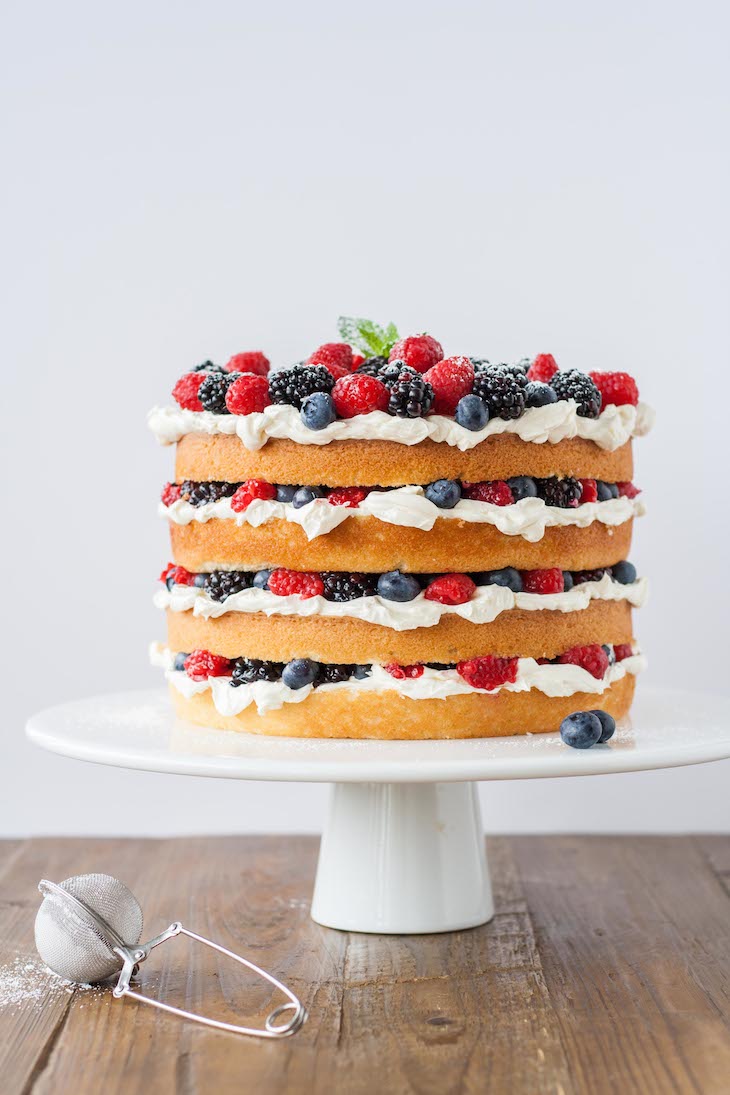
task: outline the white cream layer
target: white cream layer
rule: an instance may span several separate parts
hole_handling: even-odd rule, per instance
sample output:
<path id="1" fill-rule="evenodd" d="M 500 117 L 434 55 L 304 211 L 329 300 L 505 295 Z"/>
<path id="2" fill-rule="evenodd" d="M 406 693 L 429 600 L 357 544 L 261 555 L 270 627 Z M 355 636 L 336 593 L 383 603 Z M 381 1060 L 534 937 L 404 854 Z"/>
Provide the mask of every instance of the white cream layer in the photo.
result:
<path id="1" fill-rule="evenodd" d="M 576 401 L 567 400 L 537 408 L 529 408 L 516 420 L 491 419 L 481 431 L 470 431 L 461 426 L 451 417 L 437 415 L 416 419 L 402 419 L 379 411 L 335 421 L 322 430 L 311 430 L 304 425 L 296 408 L 288 405 L 271 405 L 263 411 L 244 415 L 217 415 L 207 411 L 197 412 L 174 406 L 152 408 L 148 416 L 149 427 L 162 444 L 172 444 L 188 433 L 237 435 L 248 450 L 259 450 L 271 438 L 283 438 L 307 445 L 325 445 L 334 440 L 386 440 L 412 446 L 428 438 L 465 451 L 471 449 L 489 437 L 504 433 L 515 434 L 524 441 L 540 444 L 553 443 L 576 437 L 593 441 L 602 449 L 614 451 L 632 437 L 645 435 L 652 428 L 655 416 L 652 408 L 646 404 L 616 406 L 611 404 L 595 419 L 578 416 Z"/>
<path id="2" fill-rule="evenodd" d="M 552 594 L 516 593 L 509 589 L 495 585 L 479 586 L 470 601 L 459 605 L 446 605 L 426 599 L 423 592 L 410 602 L 400 603 L 376 595 L 343 602 L 331 602 L 320 596 L 305 598 L 297 595 L 279 596 L 267 590 L 252 588 L 240 591 L 219 602 L 209 597 L 204 589 L 190 586 L 176 586 L 170 591 L 163 589 L 154 594 L 154 602 L 157 607 L 177 612 L 192 611 L 195 617 L 214 618 L 233 612 L 306 617 L 319 616 L 355 618 L 399 631 L 435 626 L 444 615 L 455 614 L 475 624 L 489 624 L 503 612 L 516 608 L 529 611 L 550 610 L 566 613 L 585 610 L 592 600 L 627 601 L 634 607 L 642 607 L 647 595 L 647 578 L 642 578 L 624 586 L 605 575 L 600 580 L 577 585 L 570 591 Z"/>
<path id="3" fill-rule="evenodd" d="M 519 658 L 516 681 L 487 692 L 469 685 L 455 670 L 436 670 L 425 668 L 420 678 L 397 680 L 380 666 L 374 664 L 371 676 L 364 679 L 321 685 L 316 691 L 325 692 L 347 690 L 351 693 L 392 691 L 411 699 L 445 699 L 451 696 L 473 693 L 495 695 L 498 691 L 523 692 L 535 689 L 551 697 L 569 696 L 579 692 L 599 695 L 628 673 L 637 674 L 646 667 L 646 659 L 638 652 L 610 668 L 603 680 L 598 680 L 581 667 L 569 664 L 541 665 L 531 658 Z M 199 682 L 192 681 L 185 672 L 172 669 L 174 654 L 159 644 L 153 644 L 150 653 L 152 663 L 165 669 L 166 679 L 186 698 L 210 690 L 216 710 L 223 716 L 235 716 L 254 703 L 260 716 L 280 708 L 286 703 L 302 703 L 313 690 L 312 684 L 297 690 L 289 689 L 282 681 L 253 683 L 232 687 L 229 676 L 215 677 Z"/>
<path id="4" fill-rule="evenodd" d="M 641 498 L 620 497 L 602 502 L 585 503 L 570 509 L 549 506 L 540 498 L 525 498 L 509 506 L 463 499 L 452 509 L 441 509 L 427 499 L 422 486 L 406 486 L 387 491 L 373 491 L 355 508 L 331 505 L 326 499 L 315 499 L 299 509 L 288 503 L 255 499 L 243 513 L 235 513 L 228 498 L 196 507 L 181 499 L 168 506 L 160 503 L 159 513 L 182 526 L 194 521 L 204 523 L 212 519 L 228 519 L 255 527 L 272 520 L 283 520 L 301 525 L 309 541 L 329 532 L 346 520 L 371 516 L 386 523 L 429 531 L 439 518 L 494 526 L 507 535 L 518 535 L 531 543 L 541 540 L 547 527 L 571 526 L 585 528 L 597 520 L 612 528 L 646 512 Z"/>

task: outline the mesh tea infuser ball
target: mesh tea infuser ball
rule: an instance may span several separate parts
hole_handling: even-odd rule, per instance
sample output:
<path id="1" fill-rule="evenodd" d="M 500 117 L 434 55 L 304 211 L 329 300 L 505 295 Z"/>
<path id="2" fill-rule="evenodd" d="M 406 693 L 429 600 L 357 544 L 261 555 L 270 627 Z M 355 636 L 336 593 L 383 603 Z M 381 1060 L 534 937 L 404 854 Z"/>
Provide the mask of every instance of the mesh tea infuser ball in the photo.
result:
<path id="1" fill-rule="evenodd" d="M 35 921 L 35 942 L 40 956 L 50 969 L 66 980 L 83 984 L 104 980 L 119 972 L 119 978 L 112 994 L 118 998 L 126 995 L 176 1015 L 227 1031 L 271 1038 L 283 1037 L 296 1033 L 307 1018 L 307 1012 L 297 997 L 274 976 L 243 957 L 214 942 L 187 929 L 178 921 L 145 944 L 140 944 L 143 922 L 142 909 L 131 891 L 119 879 L 103 874 L 88 874 L 72 877 L 59 884 L 42 879 L 38 888 L 44 896 Z M 289 1001 L 273 1009 L 266 1019 L 264 1028 L 250 1028 L 217 1020 L 178 1008 L 134 991 L 129 984 L 139 964 L 147 959 L 155 947 L 181 934 L 212 948 L 252 970 L 282 992 Z M 277 1025 L 276 1020 L 286 1012 L 294 1012 L 286 1022 Z"/>

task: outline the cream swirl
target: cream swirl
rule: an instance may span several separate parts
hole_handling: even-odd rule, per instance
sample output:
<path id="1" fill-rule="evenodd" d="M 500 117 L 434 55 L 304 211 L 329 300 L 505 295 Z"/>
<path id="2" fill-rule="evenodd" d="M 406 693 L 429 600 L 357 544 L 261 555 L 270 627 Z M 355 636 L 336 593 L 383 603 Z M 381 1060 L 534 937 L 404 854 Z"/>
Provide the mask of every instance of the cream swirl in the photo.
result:
<path id="1" fill-rule="evenodd" d="M 460 500 L 453 509 L 441 509 L 429 500 L 420 486 L 405 486 L 387 491 L 373 491 L 355 508 L 331 505 L 326 499 L 315 499 L 297 510 L 291 503 L 254 499 L 242 513 L 234 512 L 229 498 L 196 507 L 181 499 L 168 506 L 161 503 L 159 513 L 181 526 L 194 521 L 204 523 L 212 519 L 227 519 L 257 527 L 272 520 L 283 520 L 301 525 L 309 541 L 329 532 L 346 520 L 371 516 L 385 523 L 430 531 L 438 519 L 493 525 L 503 534 L 521 537 L 530 542 L 542 540 L 546 528 L 570 526 L 584 528 L 597 521 L 613 528 L 646 511 L 642 500 L 620 497 L 601 502 L 584 503 L 574 508 L 550 507 L 540 498 L 526 498 L 507 506 L 465 499 Z"/>
<path id="2" fill-rule="evenodd" d="M 624 586 L 605 575 L 600 580 L 580 584 L 565 592 L 552 594 L 516 593 L 505 587 L 494 585 L 479 586 L 470 600 L 464 604 L 448 605 L 426 599 L 423 592 L 410 602 L 396 602 L 377 595 L 340 602 L 332 602 L 319 595 L 307 599 L 297 595 L 279 596 L 267 590 L 251 588 L 234 593 L 221 602 L 213 600 L 203 589 L 190 586 L 174 586 L 172 590 L 159 590 L 153 598 L 157 607 L 177 612 L 192 611 L 194 616 L 209 619 L 235 612 L 304 617 L 321 616 L 357 619 L 399 631 L 435 626 L 444 615 L 453 614 L 475 624 L 489 624 L 502 613 L 516 608 L 531 611 L 547 610 L 568 613 L 586 609 L 593 600 L 626 601 L 637 608 L 644 604 L 647 594 L 647 578 L 642 578 Z"/>
<path id="3" fill-rule="evenodd" d="M 538 444 L 555 443 L 575 437 L 592 441 L 604 450 L 615 451 L 632 437 L 645 435 L 653 426 L 654 412 L 647 404 L 607 406 L 595 420 L 578 415 L 575 401 L 567 400 L 537 408 L 529 408 L 517 419 L 505 421 L 499 418 L 492 418 L 482 430 L 471 431 L 459 425 L 454 418 L 438 415 L 415 419 L 401 419 L 380 411 L 338 420 L 321 430 L 312 430 L 304 425 L 296 408 L 275 403 L 264 410 L 246 415 L 220 415 L 205 411 L 197 412 L 174 406 L 154 407 L 148 416 L 149 427 L 162 444 L 172 444 L 188 433 L 237 435 L 248 450 L 259 450 L 272 438 L 290 439 L 299 444 L 323 446 L 335 440 L 385 440 L 411 446 L 428 439 L 467 451 L 488 438 L 503 433 L 514 434 L 524 441 Z"/>

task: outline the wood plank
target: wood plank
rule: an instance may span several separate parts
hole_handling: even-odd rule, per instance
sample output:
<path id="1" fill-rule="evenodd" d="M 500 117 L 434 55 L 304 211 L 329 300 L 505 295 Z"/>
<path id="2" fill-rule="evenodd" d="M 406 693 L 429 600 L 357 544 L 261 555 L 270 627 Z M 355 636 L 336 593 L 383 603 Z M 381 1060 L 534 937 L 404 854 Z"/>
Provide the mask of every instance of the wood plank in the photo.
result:
<path id="1" fill-rule="evenodd" d="M 539 839 L 515 838 L 513 845 L 537 933 L 544 972 L 575 1084 L 581 1092 L 627 1092 L 727 1094 L 730 1066 L 728 955 L 730 951 L 730 903 L 691 838 L 616 837 L 556 837 Z"/>
<path id="2" fill-rule="evenodd" d="M 710 868 L 730 896 L 730 834 L 704 834 L 693 837 L 694 842 L 706 859 Z"/>

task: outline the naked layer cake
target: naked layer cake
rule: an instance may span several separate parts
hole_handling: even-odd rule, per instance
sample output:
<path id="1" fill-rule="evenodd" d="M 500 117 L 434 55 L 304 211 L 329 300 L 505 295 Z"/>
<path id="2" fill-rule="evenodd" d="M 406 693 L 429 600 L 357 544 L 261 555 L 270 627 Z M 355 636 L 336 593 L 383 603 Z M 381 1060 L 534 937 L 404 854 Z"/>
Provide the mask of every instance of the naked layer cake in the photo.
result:
<path id="1" fill-rule="evenodd" d="M 155 602 L 167 612 L 167 644 L 155 644 L 152 658 L 164 669 L 178 715 L 196 724 L 257 733 L 296 736 L 400 739 L 480 737 L 556 731 L 567 714 L 599 707 L 617 718 L 627 714 L 644 660 L 633 634 L 632 611 L 646 599 L 646 583 L 629 560 L 633 521 L 644 505 L 633 479 L 632 439 L 649 431 L 653 417 L 630 374 L 560 370 L 551 354 L 500 365 L 465 355 L 447 356 L 431 335 L 407 337 L 364 320 L 340 319 L 341 342 L 324 344 L 298 365 L 272 371 L 262 352 L 237 353 L 224 367 L 206 361 L 180 378 L 173 390 L 175 405 L 152 410 L 149 425 L 162 443 L 177 445 L 175 479 L 162 490 L 161 512 L 170 524 L 173 561 L 164 569 Z"/>

